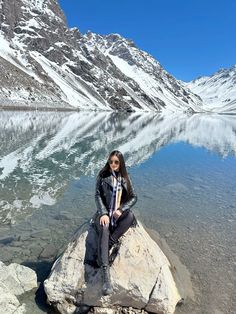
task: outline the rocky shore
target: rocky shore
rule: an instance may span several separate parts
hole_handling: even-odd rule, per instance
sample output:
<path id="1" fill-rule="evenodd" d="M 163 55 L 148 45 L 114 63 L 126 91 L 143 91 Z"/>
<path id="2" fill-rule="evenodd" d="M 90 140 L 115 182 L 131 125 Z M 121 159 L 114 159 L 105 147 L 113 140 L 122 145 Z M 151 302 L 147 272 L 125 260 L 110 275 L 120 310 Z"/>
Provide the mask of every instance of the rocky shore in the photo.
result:
<path id="1" fill-rule="evenodd" d="M 22 295 L 28 291 L 33 290 L 31 289 L 37 288 L 37 277 L 35 272 L 31 269 L 25 266 L 14 263 L 7 266 L 2 262 L 0 262 L 0 313 L 13 314 L 21 314 L 26 313 L 26 309 L 25 304 L 21 304 L 17 297 Z"/>

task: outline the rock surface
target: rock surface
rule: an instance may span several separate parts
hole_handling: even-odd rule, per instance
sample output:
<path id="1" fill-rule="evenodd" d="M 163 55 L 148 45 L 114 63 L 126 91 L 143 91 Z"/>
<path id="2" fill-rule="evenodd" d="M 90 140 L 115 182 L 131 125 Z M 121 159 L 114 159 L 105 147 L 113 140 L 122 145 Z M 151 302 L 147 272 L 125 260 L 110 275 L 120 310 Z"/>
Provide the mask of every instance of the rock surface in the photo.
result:
<path id="1" fill-rule="evenodd" d="M 7 266 L 2 262 L 0 262 L 0 313 L 5 313 L 10 314 L 12 313 L 17 314 L 26 313 L 25 305 L 20 303 L 16 296 L 24 294 L 25 292 L 37 287 L 37 277 L 35 272 L 31 269 L 22 265 L 17 264 L 13 263 Z"/>
<path id="2" fill-rule="evenodd" d="M 120 249 L 117 256 L 110 269 L 112 283 L 114 291 L 112 295 L 108 296 L 102 296 L 101 290 L 102 282 L 100 270 L 84 263 L 84 259 L 87 254 L 86 249 L 90 251 L 90 255 L 94 246 L 96 234 L 92 226 L 85 225 L 79 230 L 75 234 L 62 255 L 55 261 L 48 279 L 44 280 L 44 285 L 48 300 L 52 304 L 58 309 L 60 313 L 73 313 L 80 304 L 86 304 L 102 311 L 106 308 L 117 310 L 115 309 L 121 306 L 156 313 L 174 313 L 176 305 L 181 299 L 181 297 L 171 272 L 171 266 L 169 261 L 160 248 L 151 238 L 145 230 L 139 221 L 137 227 L 129 229 L 120 239 L 121 243 Z"/>

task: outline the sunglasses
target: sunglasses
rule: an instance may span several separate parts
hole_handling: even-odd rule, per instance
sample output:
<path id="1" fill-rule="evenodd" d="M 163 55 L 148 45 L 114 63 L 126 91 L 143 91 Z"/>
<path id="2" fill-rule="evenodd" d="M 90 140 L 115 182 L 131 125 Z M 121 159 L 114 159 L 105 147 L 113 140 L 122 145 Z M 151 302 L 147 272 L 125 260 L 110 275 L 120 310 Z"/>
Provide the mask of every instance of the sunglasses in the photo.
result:
<path id="1" fill-rule="evenodd" d="M 118 160 L 109 160 L 109 164 L 112 164 L 113 163 L 117 165 L 120 163 Z"/>

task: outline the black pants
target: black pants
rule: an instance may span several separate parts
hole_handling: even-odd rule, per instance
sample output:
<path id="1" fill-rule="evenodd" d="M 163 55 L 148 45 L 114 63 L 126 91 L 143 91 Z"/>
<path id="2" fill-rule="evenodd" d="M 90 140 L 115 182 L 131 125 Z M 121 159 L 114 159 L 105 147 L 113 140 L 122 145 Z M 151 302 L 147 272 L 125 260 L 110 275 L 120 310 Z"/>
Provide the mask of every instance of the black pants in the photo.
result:
<path id="1" fill-rule="evenodd" d="M 113 244 L 117 243 L 119 238 L 128 230 L 130 226 L 135 224 L 136 222 L 135 216 L 131 210 L 125 210 L 127 211 L 123 212 L 116 222 L 116 226 L 115 227 L 111 225 L 111 223 L 108 225 L 100 225 L 100 219 L 98 216 L 95 222 L 98 233 L 98 253 L 99 263 L 102 265 L 108 265 L 109 249 L 111 248 Z"/>

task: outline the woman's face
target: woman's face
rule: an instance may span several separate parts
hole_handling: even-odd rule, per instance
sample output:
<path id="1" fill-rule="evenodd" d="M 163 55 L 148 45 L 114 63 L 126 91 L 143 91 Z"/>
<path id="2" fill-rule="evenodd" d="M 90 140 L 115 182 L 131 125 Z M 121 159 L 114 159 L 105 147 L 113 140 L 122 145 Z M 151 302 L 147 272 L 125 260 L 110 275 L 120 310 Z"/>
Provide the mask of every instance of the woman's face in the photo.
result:
<path id="1" fill-rule="evenodd" d="M 110 156 L 109 163 L 111 170 L 118 171 L 119 171 L 120 164 L 119 160 L 117 156 L 113 155 L 111 158 Z"/>

